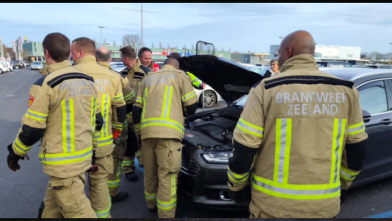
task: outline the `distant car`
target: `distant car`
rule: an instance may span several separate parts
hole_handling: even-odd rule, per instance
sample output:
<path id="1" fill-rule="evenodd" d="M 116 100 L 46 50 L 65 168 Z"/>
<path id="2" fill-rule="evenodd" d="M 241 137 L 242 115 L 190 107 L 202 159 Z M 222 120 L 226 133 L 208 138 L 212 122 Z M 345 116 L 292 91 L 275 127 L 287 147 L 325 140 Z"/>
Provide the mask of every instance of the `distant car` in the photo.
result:
<path id="1" fill-rule="evenodd" d="M 34 61 L 31 66 L 31 70 L 39 70 L 43 69 L 44 65 L 43 64 L 41 61 Z"/>
<path id="2" fill-rule="evenodd" d="M 8 72 L 9 70 L 9 68 L 5 61 L 0 61 L 0 74 L 5 73 L 3 72 Z"/>
<path id="3" fill-rule="evenodd" d="M 21 67 L 26 67 L 26 65 L 23 60 L 18 60 L 19 63 L 20 61 Z"/>
<path id="4" fill-rule="evenodd" d="M 367 67 L 373 68 L 376 69 L 392 69 L 392 65 L 368 65 Z"/>
<path id="5" fill-rule="evenodd" d="M 23 66 L 22 62 L 15 60 L 11 60 L 11 62 L 13 66 L 14 69 L 19 69 L 23 67 Z"/>
<path id="6" fill-rule="evenodd" d="M 9 69 L 9 71 L 12 71 L 13 70 L 13 66 L 11 62 L 9 61 L 5 61 Z"/>
<path id="7" fill-rule="evenodd" d="M 212 88 L 208 85 L 204 84 L 204 107 L 208 108 L 212 107 L 218 103 L 218 102 L 223 100 L 221 96 Z M 111 68 L 117 72 L 120 72 L 126 68 L 126 66 L 121 62 L 111 62 L 110 64 Z M 203 99 L 201 95 L 203 90 L 193 88 L 196 93 L 197 94 L 200 106 L 202 106 L 202 101 Z M 158 63 L 159 65 L 159 62 L 155 62 Z"/>
<path id="8" fill-rule="evenodd" d="M 270 67 L 271 66 L 244 66 L 245 68 L 262 76 L 264 76 L 266 72 Z"/>
<path id="9" fill-rule="evenodd" d="M 319 67 L 338 68 L 343 68 L 352 67 L 352 64 L 348 63 L 349 62 L 337 61 L 317 61 L 319 62 L 315 62 L 317 63 Z"/>
<path id="10" fill-rule="evenodd" d="M 26 66 L 30 66 L 30 63 L 27 61 L 23 61 L 23 62 Z"/>

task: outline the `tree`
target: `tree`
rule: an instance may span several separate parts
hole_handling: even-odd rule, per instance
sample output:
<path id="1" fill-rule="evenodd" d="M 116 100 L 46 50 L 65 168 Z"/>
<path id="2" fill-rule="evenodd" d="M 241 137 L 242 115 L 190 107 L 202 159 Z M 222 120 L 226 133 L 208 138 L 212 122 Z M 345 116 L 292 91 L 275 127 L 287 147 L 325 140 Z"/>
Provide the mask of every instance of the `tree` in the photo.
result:
<path id="1" fill-rule="evenodd" d="M 22 56 L 23 60 L 27 61 L 29 56 L 29 52 L 25 50 L 22 51 Z"/>
<path id="2" fill-rule="evenodd" d="M 376 51 L 375 52 L 371 52 L 368 56 L 370 59 L 375 60 L 381 60 L 383 59 L 383 55 L 380 53 Z"/>
<path id="3" fill-rule="evenodd" d="M 114 41 L 113 39 L 113 46 L 117 46 L 116 43 L 115 39 Z"/>
<path id="4" fill-rule="evenodd" d="M 229 48 L 229 52 L 231 52 L 231 48 Z"/>
<path id="5" fill-rule="evenodd" d="M 159 42 L 159 48 L 163 48 L 162 44 L 163 43 Z"/>
<path id="6" fill-rule="evenodd" d="M 192 44 L 192 50 L 195 50 L 195 47 L 193 43 Z"/>
<path id="7" fill-rule="evenodd" d="M 225 52 L 224 51 L 224 47 L 222 47 L 221 51 Z"/>
<path id="8" fill-rule="evenodd" d="M 132 47 L 135 47 L 141 44 L 140 40 L 140 36 L 136 34 L 137 35 L 130 34 L 132 35 L 124 35 L 122 39 L 122 44 L 123 46 L 127 46 L 132 45 Z"/>
<path id="9" fill-rule="evenodd" d="M 105 38 L 104 37 L 103 44 L 101 45 L 106 46 L 106 42 L 107 43 Z"/>
<path id="10" fill-rule="evenodd" d="M 186 51 L 187 48 L 186 44 L 184 44 L 184 48 Z"/>
<path id="11" fill-rule="evenodd" d="M 3 57 L 7 59 L 7 48 L 5 44 L 3 44 Z M 1 56 L 1 55 L 0 54 L 0 56 Z"/>
<path id="12" fill-rule="evenodd" d="M 170 49 L 170 46 L 168 42 L 167 47 L 168 48 Z"/>
<path id="13" fill-rule="evenodd" d="M 154 45 L 153 41 L 152 44 L 151 48 L 155 48 Z"/>
<path id="14" fill-rule="evenodd" d="M 231 54 L 240 54 L 240 52 L 236 51 Z"/>

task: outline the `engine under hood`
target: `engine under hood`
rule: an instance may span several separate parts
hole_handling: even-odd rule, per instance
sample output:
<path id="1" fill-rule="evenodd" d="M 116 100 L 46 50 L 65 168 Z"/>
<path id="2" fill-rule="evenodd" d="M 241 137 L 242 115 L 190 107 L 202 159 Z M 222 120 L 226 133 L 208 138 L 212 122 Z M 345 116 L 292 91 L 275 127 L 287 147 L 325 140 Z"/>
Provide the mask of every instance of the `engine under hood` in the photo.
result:
<path id="1" fill-rule="evenodd" d="M 217 91 L 228 104 L 230 104 L 249 92 L 252 86 L 264 78 L 260 75 L 248 70 L 234 62 L 230 61 L 226 59 L 210 55 L 194 55 L 196 56 L 182 57 L 178 59 L 180 65 L 180 69 L 190 72 Z"/>

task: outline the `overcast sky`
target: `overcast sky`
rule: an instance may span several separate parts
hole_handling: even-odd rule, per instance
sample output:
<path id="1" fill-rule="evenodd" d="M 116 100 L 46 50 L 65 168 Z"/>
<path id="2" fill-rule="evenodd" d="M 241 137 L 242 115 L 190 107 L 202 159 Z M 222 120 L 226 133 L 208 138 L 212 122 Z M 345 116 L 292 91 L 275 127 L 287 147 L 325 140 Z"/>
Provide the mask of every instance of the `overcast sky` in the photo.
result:
<path id="1" fill-rule="evenodd" d="M 392 40 L 392 4 L 373 4 L 369 3 L 351 4 L 321 4 L 317 3 L 311 4 L 296 3 L 286 4 L 274 4 L 260 3 L 256 4 L 206 3 L 202 4 L 168 3 L 143 3 L 144 37 L 145 46 L 151 47 L 152 43 L 157 47 L 160 41 L 165 48 L 168 44 L 182 48 L 185 43 L 188 48 L 199 40 L 211 42 L 219 49 L 244 52 L 269 52 L 269 46 L 280 42 L 279 37 L 300 29 L 310 31 L 318 45 L 360 46 L 362 52 L 368 52 L 377 51 L 383 53 L 389 53 Z M 55 4 L 51 3 L 35 4 L 11 4 L 1 3 L 0 24 L 0 36 L 9 48 L 12 44 L 12 40 L 22 37 L 27 36 L 28 40 L 41 42 L 47 33 L 60 32 L 68 36 L 72 40 L 78 37 L 84 36 L 100 41 L 100 32 L 99 25 L 106 26 L 103 30 L 103 38 L 112 45 L 114 41 L 120 46 L 122 37 L 126 34 L 141 34 L 141 3 L 118 3 L 114 4 L 104 3 L 77 3 Z"/>

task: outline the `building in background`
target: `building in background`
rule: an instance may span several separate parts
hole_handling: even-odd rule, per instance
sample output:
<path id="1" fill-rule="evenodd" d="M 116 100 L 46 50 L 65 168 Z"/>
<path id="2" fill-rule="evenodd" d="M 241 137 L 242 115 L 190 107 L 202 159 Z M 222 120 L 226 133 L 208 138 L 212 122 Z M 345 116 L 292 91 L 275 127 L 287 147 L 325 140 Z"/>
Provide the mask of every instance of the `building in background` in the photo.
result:
<path id="1" fill-rule="evenodd" d="M 265 64 L 269 63 L 270 59 L 270 54 L 266 53 L 253 53 L 249 52 L 247 53 L 235 53 L 231 54 L 231 60 L 235 62 L 239 62 L 239 63 L 255 65 L 258 64 Z"/>
<path id="2" fill-rule="evenodd" d="M 24 58 L 27 58 L 27 61 L 31 62 L 36 61 L 43 61 L 44 54 L 43 47 L 41 42 L 28 42 L 25 40 L 26 43 L 23 44 L 23 52 Z"/>

